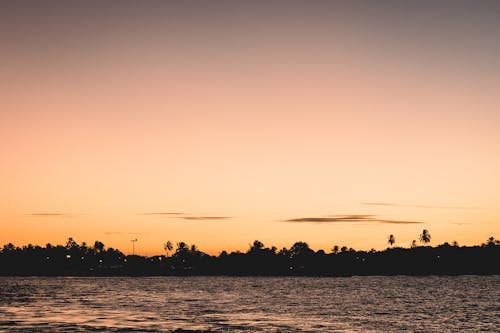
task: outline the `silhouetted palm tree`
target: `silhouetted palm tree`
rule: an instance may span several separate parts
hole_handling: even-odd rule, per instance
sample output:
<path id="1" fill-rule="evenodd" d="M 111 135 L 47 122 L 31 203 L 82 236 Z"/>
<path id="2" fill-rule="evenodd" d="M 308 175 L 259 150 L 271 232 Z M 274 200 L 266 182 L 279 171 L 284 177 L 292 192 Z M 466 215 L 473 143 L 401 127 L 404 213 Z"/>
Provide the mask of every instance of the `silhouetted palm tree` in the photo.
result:
<path id="1" fill-rule="evenodd" d="M 164 243 L 164 249 L 166 253 L 167 258 L 169 253 L 173 248 L 173 245 L 171 241 L 168 240 L 168 241 Z"/>
<path id="2" fill-rule="evenodd" d="M 416 248 L 417 246 L 417 241 L 416 240 L 412 240 L 411 244 L 411 248 Z"/>
<path id="3" fill-rule="evenodd" d="M 185 257 L 189 256 L 190 252 L 190 248 L 188 244 L 182 241 L 177 243 L 177 248 L 174 255 L 173 256 L 181 257 Z"/>
<path id="4" fill-rule="evenodd" d="M 395 238 L 393 234 L 391 234 L 388 239 L 388 242 L 391 247 L 392 247 L 395 242 Z"/>
<path id="5" fill-rule="evenodd" d="M 492 236 L 488 238 L 486 245 L 489 246 L 494 246 L 496 242 L 495 243 L 495 238 Z"/>
<path id="6" fill-rule="evenodd" d="M 334 245 L 332 249 L 332 252 L 335 254 L 339 253 L 340 249 L 340 247 L 338 245 Z"/>
<path id="7" fill-rule="evenodd" d="M 431 240 L 431 236 L 428 230 L 426 229 L 424 229 L 419 237 L 420 241 L 425 244 L 430 242 Z"/>

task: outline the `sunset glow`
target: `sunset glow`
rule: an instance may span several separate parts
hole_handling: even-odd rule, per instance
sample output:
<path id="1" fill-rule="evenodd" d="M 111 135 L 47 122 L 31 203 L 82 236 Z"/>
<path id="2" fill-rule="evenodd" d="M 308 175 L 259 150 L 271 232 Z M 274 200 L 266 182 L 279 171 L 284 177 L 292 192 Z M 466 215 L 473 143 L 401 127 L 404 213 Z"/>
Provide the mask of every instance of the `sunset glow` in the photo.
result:
<path id="1" fill-rule="evenodd" d="M 255 239 L 281 248 L 302 239 L 315 250 L 344 245 L 358 249 L 386 248 L 388 234 L 395 234 L 396 245 L 408 247 L 424 228 L 430 230 L 433 245 L 456 240 L 461 245 L 479 244 L 491 236 L 500 236 L 500 5 L 486 2 L 472 10 L 465 5 L 448 6 L 446 1 L 425 5 L 415 2 L 410 10 L 401 11 L 400 5 L 333 5 L 319 2 L 314 5 L 257 3 L 250 1 L 193 5 L 168 3 L 65 3 L 57 7 L 4 5 L 0 13 L 0 243 L 29 244 L 64 243 L 68 237 L 92 243 L 95 239 L 130 254 L 134 238 L 136 254 L 162 254 L 164 241 L 185 241 L 212 255 L 224 250 L 246 250 Z"/>

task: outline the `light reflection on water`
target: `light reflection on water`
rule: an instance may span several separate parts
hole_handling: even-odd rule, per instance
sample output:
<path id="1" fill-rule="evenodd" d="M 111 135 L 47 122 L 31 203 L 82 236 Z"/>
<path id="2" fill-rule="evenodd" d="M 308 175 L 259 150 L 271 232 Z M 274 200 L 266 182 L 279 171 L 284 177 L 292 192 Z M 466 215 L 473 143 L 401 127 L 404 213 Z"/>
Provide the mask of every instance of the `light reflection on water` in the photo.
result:
<path id="1" fill-rule="evenodd" d="M 0 278 L 0 332 L 78 332 L 91 331 L 114 332 L 253 332 L 456 332 L 498 332 L 500 328 L 500 276 L 484 277 L 465 276 L 461 277 L 363 277 L 341 278 L 187 277 L 163 277 L 133 278 L 123 277 L 101 278 Z"/>

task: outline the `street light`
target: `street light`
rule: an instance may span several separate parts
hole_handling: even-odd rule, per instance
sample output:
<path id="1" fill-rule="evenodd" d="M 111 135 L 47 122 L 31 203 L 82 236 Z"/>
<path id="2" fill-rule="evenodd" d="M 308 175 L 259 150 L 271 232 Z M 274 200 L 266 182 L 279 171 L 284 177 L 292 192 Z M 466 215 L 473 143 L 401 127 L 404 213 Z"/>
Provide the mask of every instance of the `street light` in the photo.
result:
<path id="1" fill-rule="evenodd" d="M 135 253 L 135 243 L 139 240 L 136 238 L 131 240 L 133 246 L 133 250 L 132 255 L 136 254 Z"/>

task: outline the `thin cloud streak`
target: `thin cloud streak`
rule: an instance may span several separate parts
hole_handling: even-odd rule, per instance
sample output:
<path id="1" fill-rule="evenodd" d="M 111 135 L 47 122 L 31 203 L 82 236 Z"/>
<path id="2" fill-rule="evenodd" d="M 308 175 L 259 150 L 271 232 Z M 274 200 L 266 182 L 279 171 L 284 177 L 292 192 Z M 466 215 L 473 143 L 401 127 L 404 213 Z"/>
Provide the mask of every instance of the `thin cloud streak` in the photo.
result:
<path id="1" fill-rule="evenodd" d="M 297 218 L 285 220 L 282 222 L 297 223 L 316 223 L 320 224 L 333 223 L 366 223 L 393 224 L 422 224 L 425 222 L 417 221 L 393 220 L 380 219 L 373 215 L 332 215 L 328 217 L 311 217 Z"/>
<path id="2" fill-rule="evenodd" d="M 40 217 L 70 217 L 74 216 L 72 214 L 64 213 L 29 213 L 24 215 L 27 215 L 25 216 Z"/>
<path id="3" fill-rule="evenodd" d="M 428 205 L 410 205 L 394 203 L 386 202 L 363 202 L 360 204 L 364 205 L 377 206 L 402 207 L 425 208 L 430 209 L 462 209 L 466 210 L 473 209 L 477 209 L 480 207 L 468 206 L 450 206 Z"/>
<path id="4" fill-rule="evenodd" d="M 201 216 L 187 216 L 185 217 L 178 217 L 179 219 L 190 220 L 200 220 L 200 221 L 204 220 L 208 221 L 209 220 L 224 220 L 231 219 L 231 217 L 215 216 L 212 217 L 208 216 L 207 217 Z"/>
<path id="5" fill-rule="evenodd" d="M 394 220 L 387 220 L 382 219 L 378 220 L 374 220 L 374 222 L 390 224 L 424 224 L 424 222 L 420 221 L 412 221 Z"/>
<path id="6" fill-rule="evenodd" d="M 176 212 L 150 212 L 148 213 L 140 213 L 139 215 L 157 216 L 166 216 L 179 215 L 183 215 L 186 213 Z"/>
<path id="7" fill-rule="evenodd" d="M 336 218 L 336 219 L 349 221 L 358 220 L 362 220 L 371 219 L 375 217 L 375 215 L 359 214 L 354 214 L 350 215 L 329 215 L 328 217 Z"/>
<path id="8" fill-rule="evenodd" d="M 174 212 L 151 212 L 147 213 L 142 213 L 138 215 L 155 216 L 164 216 L 168 217 L 172 219 L 179 219 L 186 220 L 199 221 L 220 220 L 225 220 L 230 219 L 233 217 L 223 216 L 183 216 L 187 214 L 188 213 Z"/>

